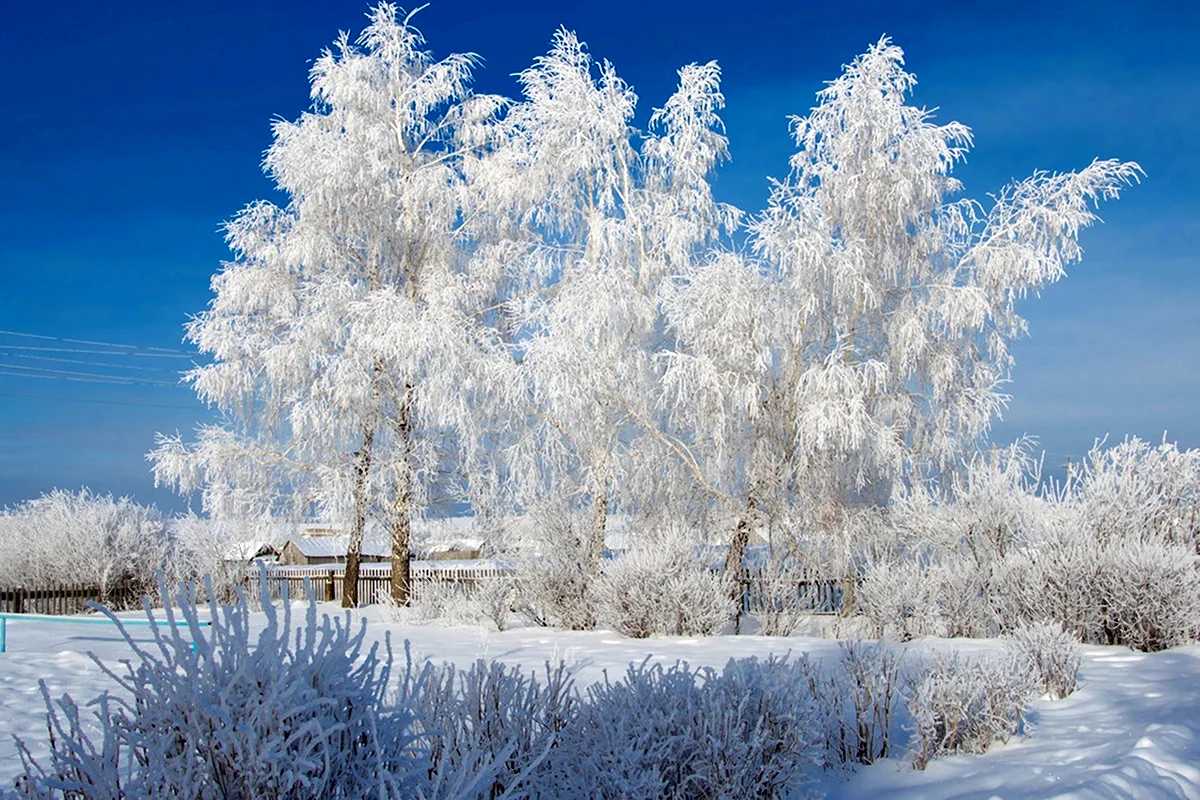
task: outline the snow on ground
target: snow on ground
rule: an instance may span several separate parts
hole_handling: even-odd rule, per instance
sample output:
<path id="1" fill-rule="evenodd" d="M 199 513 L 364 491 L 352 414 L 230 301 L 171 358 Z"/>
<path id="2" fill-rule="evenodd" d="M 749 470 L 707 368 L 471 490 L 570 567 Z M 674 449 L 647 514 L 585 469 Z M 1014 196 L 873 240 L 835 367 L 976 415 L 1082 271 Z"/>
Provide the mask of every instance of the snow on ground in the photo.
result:
<path id="1" fill-rule="evenodd" d="M 831 776 L 819 786 L 832 798 L 1066 798 L 1200 798 L 1200 646 L 1153 654 L 1135 654 L 1123 648 L 1086 647 L 1081 689 L 1066 700 L 1036 702 L 1029 716 L 1029 735 L 980 756 L 957 756 L 934 762 L 925 772 L 912 771 L 902 756 L 857 771 L 847 778 Z M 579 686 L 608 677 L 618 679 L 630 663 L 649 657 L 656 661 L 720 667 L 730 658 L 806 652 L 813 658 L 837 658 L 837 642 L 813 637 L 774 638 L 751 636 L 633 640 L 605 631 L 573 632 L 527 627 L 503 632 L 391 621 L 385 608 L 372 607 L 353 614 L 369 620 L 369 636 L 381 639 L 388 630 L 400 660 L 403 640 L 410 640 L 414 658 L 468 664 L 480 656 L 540 671 L 543 662 L 564 660 L 573 669 Z M 12 735 L 22 736 L 37 753 L 45 750 L 44 706 L 36 684 L 45 678 L 53 694 L 68 692 L 81 704 L 112 685 L 87 655 L 89 650 L 113 666 L 131 653 L 114 628 L 106 625 L 9 621 L 8 652 L 0 655 L 0 775 L 4 783 L 21 769 Z M 972 650 L 991 648 L 990 642 L 935 642 L 913 643 L 910 648 L 954 646 Z M 146 646 L 152 643 L 150 630 L 131 629 L 134 640 Z M 333 604 L 325 604 L 323 611 L 341 613 Z"/>

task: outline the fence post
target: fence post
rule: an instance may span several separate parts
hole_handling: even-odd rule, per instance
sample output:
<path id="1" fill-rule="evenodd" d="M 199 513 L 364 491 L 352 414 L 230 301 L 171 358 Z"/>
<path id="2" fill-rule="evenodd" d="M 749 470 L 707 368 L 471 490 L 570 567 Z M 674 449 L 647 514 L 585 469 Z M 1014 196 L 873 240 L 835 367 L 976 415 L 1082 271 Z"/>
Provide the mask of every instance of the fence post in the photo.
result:
<path id="1" fill-rule="evenodd" d="M 326 602 L 333 602 L 335 599 L 335 584 L 334 571 L 330 570 L 327 574 L 326 592 L 325 597 Z"/>

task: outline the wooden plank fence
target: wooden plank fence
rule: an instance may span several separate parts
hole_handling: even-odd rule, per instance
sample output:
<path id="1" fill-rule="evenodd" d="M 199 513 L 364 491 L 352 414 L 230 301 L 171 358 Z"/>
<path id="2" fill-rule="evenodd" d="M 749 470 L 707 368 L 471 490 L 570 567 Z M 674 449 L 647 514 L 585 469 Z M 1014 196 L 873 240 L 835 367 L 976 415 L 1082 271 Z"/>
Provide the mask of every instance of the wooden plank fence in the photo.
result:
<path id="1" fill-rule="evenodd" d="M 139 600 L 138 593 L 133 587 L 123 584 L 111 586 L 106 597 L 101 586 L 92 584 L 69 584 L 37 587 L 0 587 L 0 612 L 22 614 L 68 615 L 85 613 L 89 601 L 101 603 L 120 609 L 129 607 Z"/>
<path id="2" fill-rule="evenodd" d="M 841 581 L 810 570 L 802 569 L 781 575 L 768 567 L 742 569 L 739 574 L 741 589 L 741 609 L 743 614 L 752 614 L 770 611 L 794 611 L 812 613 L 836 613 L 841 603 L 843 588 Z"/>
<path id="3" fill-rule="evenodd" d="M 835 613 L 839 607 L 843 591 L 841 582 L 808 570 L 799 570 L 782 577 L 767 568 L 747 568 L 739 573 L 742 613 L 752 614 L 772 610 L 790 610 L 813 613 Z M 298 599 L 305 597 L 304 580 L 308 579 L 318 600 L 340 601 L 343 594 L 344 567 L 276 566 L 266 568 L 268 588 L 272 598 L 281 598 L 285 585 L 289 598 Z M 458 566 L 450 568 L 412 568 L 412 599 L 419 599 L 428 586 L 453 584 L 470 594 L 480 582 L 501 579 L 516 580 L 515 571 L 493 566 Z M 379 596 L 390 592 L 390 564 L 362 564 L 358 582 L 359 603 L 373 604 Z M 257 571 L 250 571 L 247 576 L 251 586 L 257 578 Z"/>
<path id="4" fill-rule="evenodd" d="M 765 568 L 747 568 L 739 573 L 742 613 L 753 614 L 771 610 L 791 610 L 814 613 L 833 613 L 838 610 L 843 592 L 841 582 L 804 569 L 782 577 Z M 99 586 L 83 584 L 45 587 L 0 587 L 0 612 L 62 615 L 85 613 L 88 601 L 102 602 L 120 609 L 137 605 L 138 593 L 132 587 L 116 586 L 105 599 Z M 275 566 L 265 568 L 268 591 L 273 600 L 286 594 L 291 599 L 305 598 L 304 580 L 308 580 L 318 601 L 340 602 L 343 594 L 344 566 Z M 412 571 L 412 598 L 418 599 L 431 588 L 454 585 L 468 594 L 482 582 L 501 579 L 516 580 L 515 573 L 510 569 L 490 565 L 442 567 L 414 567 Z M 362 564 L 358 582 L 359 603 L 371 604 L 390 592 L 390 564 Z M 246 570 L 245 579 L 250 596 L 256 596 L 258 573 L 256 568 Z"/>
<path id="5" fill-rule="evenodd" d="M 318 601 L 341 601 L 343 595 L 344 567 L 340 566 L 277 566 L 265 568 L 268 591 L 273 599 L 280 599 L 286 589 L 288 598 L 301 599 L 305 597 L 304 583 L 307 579 Z M 417 599 L 433 585 L 456 585 L 466 592 L 472 592 L 480 581 L 515 578 L 511 570 L 493 566 L 456 566 L 452 567 L 424 568 L 414 567 L 411 571 L 411 597 Z M 391 576 L 390 564 L 375 564 L 361 565 L 357 585 L 359 604 L 374 604 L 380 596 L 390 594 Z M 247 570 L 247 586 L 253 589 L 258 579 L 257 569 Z"/>

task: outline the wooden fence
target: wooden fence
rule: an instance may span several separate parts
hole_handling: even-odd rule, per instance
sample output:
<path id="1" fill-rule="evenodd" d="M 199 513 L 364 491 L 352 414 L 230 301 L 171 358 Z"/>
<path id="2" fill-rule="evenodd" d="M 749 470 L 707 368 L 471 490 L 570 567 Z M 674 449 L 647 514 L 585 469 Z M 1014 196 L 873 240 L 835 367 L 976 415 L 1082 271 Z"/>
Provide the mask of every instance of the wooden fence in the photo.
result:
<path id="1" fill-rule="evenodd" d="M 815 613 L 833 613 L 838 610 L 842 595 L 842 582 L 807 571 L 799 571 L 782 577 L 765 568 L 743 569 L 739 574 L 742 613 L 750 614 L 787 609 Z M 79 584 L 47 587 L 0 587 L 0 612 L 62 615 L 84 613 L 88 601 L 99 602 L 118 608 L 134 606 L 140 593 L 130 587 L 116 586 L 104 597 L 100 586 Z M 273 599 L 281 598 L 304 599 L 306 579 L 319 601 L 341 602 L 343 592 L 344 567 L 275 566 L 264 569 L 268 592 Z M 515 580 L 513 570 L 490 566 L 416 567 L 412 569 L 411 597 L 418 599 L 433 587 L 453 585 L 470 594 L 480 582 L 501 579 Z M 358 581 L 359 603 L 370 604 L 390 592 L 390 564 L 362 564 Z M 250 596 L 256 596 L 257 568 L 245 572 Z"/>
<path id="2" fill-rule="evenodd" d="M 739 573 L 742 613 L 751 614 L 784 609 L 814 613 L 835 613 L 839 607 L 842 594 L 841 582 L 810 571 L 797 571 L 782 577 L 767 568 L 748 568 Z M 344 567 L 277 566 L 266 568 L 266 578 L 271 598 L 279 599 L 286 587 L 288 598 L 299 599 L 305 596 L 304 582 L 307 578 L 318 600 L 340 601 L 343 594 Z M 411 594 L 415 601 L 431 586 L 453 584 L 469 594 L 482 581 L 501 579 L 516 580 L 513 570 L 492 566 L 457 566 L 450 568 L 413 568 Z M 358 581 L 358 598 L 360 603 L 374 603 L 380 595 L 390 593 L 390 564 L 362 564 Z M 251 583 L 257 573 L 248 573 Z"/>
<path id="3" fill-rule="evenodd" d="M 741 613 L 748 614 L 786 610 L 813 613 L 835 613 L 840 607 L 843 589 L 842 582 L 809 570 L 799 570 L 782 575 L 769 568 L 748 568 L 740 571 L 739 580 L 741 587 Z"/>
<path id="4" fill-rule="evenodd" d="M 106 597 L 101 585 L 71 584 L 39 587 L 0 587 L 0 612 L 57 615 L 80 614 L 87 610 L 88 601 L 102 603 L 117 608 L 126 608 L 137 601 L 139 593 L 132 587 L 122 584 L 110 586 Z"/>
<path id="5" fill-rule="evenodd" d="M 341 601 L 343 596 L 344 567 L 273 566 L 265 569 L 268 592 L 273 599 L 280 599 L 286 590 L 288 598 L 301 599 L 305 597 L 305 579 L 319 601 Z M 411 571 L 411 597 L 417 599 L 433 585 L 455 585 L 470 593 L 480 581 L 513 578 L 512 570 L 491 566 L 457 566 L 430 568 L 413 567 Z M 373 604 L 381 595 L 390 595 L 391 575 L 390 564 L 361 564 L 357 585 L 358 603 Z M 247 582 L 252 587 L 259 577 L 256 569 L 247 571 Z"/>

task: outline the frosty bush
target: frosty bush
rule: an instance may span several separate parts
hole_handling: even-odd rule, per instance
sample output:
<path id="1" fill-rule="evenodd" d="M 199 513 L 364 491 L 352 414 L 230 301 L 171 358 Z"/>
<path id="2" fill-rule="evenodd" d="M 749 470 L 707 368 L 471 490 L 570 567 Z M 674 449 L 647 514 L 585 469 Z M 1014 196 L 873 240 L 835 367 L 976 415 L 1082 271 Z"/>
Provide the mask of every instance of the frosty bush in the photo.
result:
<path id="1" fill-rule="evenodd" d="M 406 689 L 408 704 L 417 715 L 419 729 L 425 733 L 429 746 L 430 772 L 432 776 L 474 776 L 490 771 L 491 777 L 479 796 L 487 798 L 521 796 L 530 791 L 536 771 L 578 713 L 578 700 L 565 667 L 546 664 L 544 682 L 522 672 L 520 667 L 507 667 L 499 663 L 478 660 L 465 672 L 449 664 L 438 666 L 427 665 Z"/>
<path id="2" fill-rule="evenodd" d="M 596 604 L 592 577 L 588 571 L 589 558 L 587 540 L 569 516 L 552 516 L 544 520 L 543 535 L 536 552 L 526 552 L 518 567 L 519 578 L 518 609 L 537 625 L 556 626 L 574 630 L 594 629 L 596 622 Z"/>
<path id="3" fill-rule="evenodd" d="M 760 624 L 759 634 L 765 636 L 790 636 L 798 632 L 809 613 L 801 602 L 800 586 L 808 577 L 803 570 L 786 563 L 775 563 L 763 576 L 760 586 L 764 596 L 762 607 L 756 614 Z"/>
<path id="4" fill-rule="evenodd" d="M 693 670 L 685 664 L 650 665 L 648 659 L 639 666 L 630 666 L 623 681 L 601 683 L 589 688 L 579 722 L 567 729 L 563 744 L 551 753 L 551 773 L 541 797 L 643 798 L 710 798 L 781 797 L 807 779 L 806 771 L 823 760 L 809 687 L 812 668 L 806 659 L 731 660 L 722 673 L 709 668 Z"/>
<path id="5" fill-rule="evenodd" d="M 857 593 L 854 611 L 867 621 L 875 637 L 892 636 L 902 642 L 921 634 L 919 624 L 929 616 L 927 592 L 929 587 L 926 574 L 921 565 L 913 561 L 902 561 L 897 563 L 886 563 L 875 565 L 866 571 Z"/>
<path id="6" fill-rule="evenodd" d="M 996 740 L 1005 741 L 1018 732 L 1033 686 L 1025 661 L 1005 656 L 971 658 L 955 653 L 937 653 L 926 667 L 913 677 L 909 710 L 912 721 L 911 757 L 914 768 L 923 769 L 932 758 L 951 753 L 982 753 Z"/>
<path id="7" fill-rule="evenodd" d="M 348 619 L 317 618 L 315 602 L 310 600 L 303 625 L 293 635 L 289 605 L 280 612 L 267 598 L 264 578 L 263 592 L 266 626 L 252 643 L 246 604 L 220 605 L 207 585 L 211 628 L 203 628 L 194 595 L 183 589 L 172 599 L 164 587 L 160 590 L 167 622 L 186 622 L 185 627 L 151 628 L 155 646 L 143 650 L 113 615 L 135 658 L 118 669 L 96 662 L 129 698 L 105 694 L 96 702 L 101 744 L 97 748 L 81 728 L 79 707 L 68 695 L 51 702 L 46 690 L 51 741 L 50 762 L 43 768 L 20 743 L 25 771 L 21 790 L 26 797 L 88 797 L 281 798 L 405 796 L 425 778 L 425 764 L 414 744 L 412 714 L 383 701 L 392 664 L 391 652 L 365 646 L 365 623 L 354 633 Z M 147 603 L 147 619 L 156 620 Z"/>
<path id="8" fill-rule="evenodd" d="M 1005 637 L 1008 654 L 1018 663 L 1026 664 L 1041 692 L 1057 699 L 1063 698 L 1073 693 L 1078 686 L 1078 675 L 1082 660 L 1082 654 L 1079 642 L 1070 632 L 1064 630 L 1061 624 L 1042 623 L 1028 625 L 1022 624 Z"/>
<path id="9" fill-rule="evenodd" d="M 884 642 L 868 643 L 858 639 L 841 643 L 841 659 L 824 677 L 813 677 L 810 691 L 816 699 L 823 718 L 819 728 L 825 735 L 826 761 L 832 765 L 869 764 L 890 754 L 893 724 L 902 699 L 899 689 L 901 657 Z"/>
<path id="10" fill-rule="evenodd" d="M 55 490 L 0 513 L 0 585 L 28 585 L 87 583 L 99 586 L 103 597 L 109 598 L 116 585 L 123 582 L 135 597 L 145 590 L 153 591 L 156 572 L 168 565 L 171 547 L 161 516 L 156 509 L 139 505 L 126 498 L 96 495 L 86 488 L 76 492 Z"/>
<path id="11" fill-rule="evenodd" d="M 1084 527 L 1102 542 L 1118 537 L 1132 537 L 1143 541 L 1152 539 L 1182 545 L 1200 554 L 1200 450 L 1193 449 L 1180 451 L 1174 443 L 1167 442 L 1165 436 L 1163 441 L 1157 448 L 1135 436 L 1105 450 L 1103 441 L 1097 441 L 1084 462 L 1080 476 L 1071 487 L 1071 499 L 1079 507 Z"/>
<path id="12" fill-rule="evenodd" d="M 929 602 L 927 608 L 931 613 L 931 618 L 927 619 L 919 626 L 922 632 L 948 637 L 984 637 L 990 635 L 995 627 L 987 601 L 987 583 L 986 572 L 980 569 L 975 562 L 964 558 L 948 558 L 929 567 L 925 577 L 928 589 Z"/>
<path id="13" fill-rule="evenodd" d="M 1188 547 L 1161 541 L 1141 542 L 1127 539 L 1110 545 L 1105 551 L 1099 578 L 1099 591 L 1104 617 L 1105 643 L 1124 644 L 1134 649 L 1151 652 L 1194 641 L 1200 631 L 1200 575 L 1197 571 L 1197 558 Z"/>
<path id="14" fill-rule="evenodd" d="M 374 599 L 384 607 L 386 616 L 393 622 L 406 622 L 413 618 L 423 621 L 438 621 L 449 626 L 472 626 L 490 623 L 501 631 L 505 630 L 516 602 L 517 588 L 513 581 L 503 578 L 489 578 L 478 581 L 473 587 L 449 580 L 422 580 L 414 584 L 409 607 L 398 605 L 389 591 L 379 591 Z"/>
<path id="15" fill-rule="evenodd" d="M 517 594 L 516 584 L 511 580 L 503 578 L 492 578 L 479 581 L 470 596 L 471 603 L 476 607 L 481 618 L 491 622 L 499 632 L 505 630 L 508 624 L 510 614 L 514 611 Z"/>
<path id="16" fill-rule="evenodd" d="M 250 538 L 250 526 L 224 520 L 205 518 L 190 514 L 171 520 L 169 524 L 175 542 L 168 581 L 198 580 L 207 575 L 220 602 L 233 602 L 236 598 L 236 589 L 246 583 L 246 563 L 229 561 L 230 551 L 240 542 Z M 257 601 L 256 593 L 252 593 L 245 598 L 253 603 Z"/>
<path id="17" fill-rule="evenodd" d="M 607 565 L 595 588 L 602 618 L 624 635 L 639 639 L 654 635 L 713 635 L 734 616 L 736 605 L 729 587 L 723 579 L 704 565 L 686 538 L 671 536 L 653 536 Z"/>
<path id="18" fill-rule="evenodd" d="M 1035 620 L 1046 619 L 1044 584 L 1040 563 L 1029 554 L 1019 553 L 1008 556 L 992 565 L 985 600 L 990 618 L 997 632 L 1003 635 Z"/>
<path id="19" fill-rule="evenodd" d="M 480 624 L 482 620 L 480 609 L 464 586 L 456 582 L 437 580 L 419 581 L 414 587 L 411 602 L 413 613 L 417 619 L 425 621 L 437 621 L 450 626 L 472 626 Z"/>

